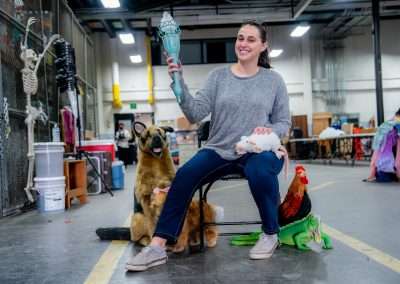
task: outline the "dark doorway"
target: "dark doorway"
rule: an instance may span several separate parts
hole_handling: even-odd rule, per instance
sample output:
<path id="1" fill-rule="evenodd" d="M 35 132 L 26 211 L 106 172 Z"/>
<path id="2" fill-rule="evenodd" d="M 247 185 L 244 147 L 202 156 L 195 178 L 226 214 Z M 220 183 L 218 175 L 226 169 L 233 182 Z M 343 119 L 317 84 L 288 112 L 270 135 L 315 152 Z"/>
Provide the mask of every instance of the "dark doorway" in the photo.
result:
<path id="1" fill-rule="evenodd" d="M 133 124 L 135 120 L 135 117 L 133 113 L 117 113 L 119 114 L 114 114 L 114 133 L 116 133 L 117 132 L 119 123 L 124 123 L 125 127 L 133 133 Z"/>
<path id="2" fill-rule="evenodd" d="M 137 162 L 137 148 L 135 136 L 133 129 L 135 120 L 135 115 L 132 113 L 116 113 L 118 114 L 114 114 L 114 135 L 117 133 L 119 126 L 120 123 L 123 123 L 126 130 L 127 129 L 130 133 L 131 138 L 129 141 L 129 148 L 127 149 L 121 149 L 119 146 L 118 149 L 119 149 L 117 153 L 119 159 L 123 161 L 125 165 L 129 165 Z"/>

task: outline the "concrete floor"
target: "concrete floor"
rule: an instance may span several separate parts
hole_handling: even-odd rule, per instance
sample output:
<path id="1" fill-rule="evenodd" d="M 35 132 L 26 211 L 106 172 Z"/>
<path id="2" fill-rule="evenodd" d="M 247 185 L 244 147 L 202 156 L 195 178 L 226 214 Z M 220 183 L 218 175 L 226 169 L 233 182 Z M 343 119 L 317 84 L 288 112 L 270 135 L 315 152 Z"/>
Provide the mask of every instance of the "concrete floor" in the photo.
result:
<path id="1" fill-rule="evenodd" d="M 64 213 L 43 215 L 33 211 L 19 216 L 0 219 L 0 283 L 69 283 L 163 283 L 352 283 L 400 283 L 400 220 L 400 184 L 378 184 L 360 182 L 368 173 L 368 168 L 364 166 L 352 167 L 344 165 L 325 165 L 313 163 L 306 165 L 310 182 L 309 188 L 313 206 L 313 212 L 321 216 L 323 222 L 338 231 L 333 238 L 334 250 L 319 252 L 302 252 L 290 247 L 280 247 L 270 260 L 252 261 L 248 259 L 248 247 L 231 247 L 228 243 L 229 237 L 221 237 L 217 247 L 198 254 L 171 255 L 167 265 L 139 273 L 125 273 L 124 265 L 128 258 L 140 249 L 127 242 L 112 242 L 99 241 L 95 234 L 95 228 L 123 225 L 132 209 L 132 192 L 134 176 L 134 167 L 127 168 L 126 190 L 116 191 L 113 199 L 107 194 L 90 197 L 90 204 L 76 205 Z M 209 194 L 209 201 L 225 207 L 225 221 L 258 219 L 255 207 L 244 181 L 218 183 Z M 282 196 L 284 196 L 294 170 L 291 166 L 289 180 L 280 179 Z M 256 229 L 244 226 L 231 229 L 242 231 Z"/>

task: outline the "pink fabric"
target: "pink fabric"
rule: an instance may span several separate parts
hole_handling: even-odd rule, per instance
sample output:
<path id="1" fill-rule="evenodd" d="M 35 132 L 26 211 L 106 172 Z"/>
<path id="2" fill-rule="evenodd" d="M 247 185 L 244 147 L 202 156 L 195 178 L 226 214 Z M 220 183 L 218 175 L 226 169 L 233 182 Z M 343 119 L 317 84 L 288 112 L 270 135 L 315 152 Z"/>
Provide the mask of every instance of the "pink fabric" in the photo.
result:
<path id="1" fill-rule="evenodd" d="M 376 163 L 379 157 L 379 150 L 375 150 L 377 151 L 374 151 L 372 157 L 371 156 L 370 169 L 370 173 L 368 177 L 368 179 L 375 179 L 376 173 Z"/>
<path id="2" fill-rule="evenodd" d="M 396 172 L 397 177 L 400 179 L 400 137 L 398 137 L 397 141 L 396 158 L 395 162 Z"/>
<path id="3" fill-rule="evenodd" d="M 61 111 L 63 123 L 63 127 L 64 141 L 66 144 L 70 144 L 74 145 L 75 143 L 75 129 L 74 116 L 71 110 L 65 107 L 61 110 Z"/>
<path id="4" fill-rule="evenodd" d="M 153 189 L 153 193 L 156 194 L 158 194 L 162 192 L 167 193 L 168 193 L 168 192 L 170 188 L 171 187 L 161 188 L 157 187 Z"/>
<path id="5" fill-rule="evenodd" d="M 378 173 L 379 172 L 394 173 L 395 171 L 395 157 L 393 151 L 393 150 L 397 143 L 397 133 L 396 129 L 393 129 L 387 134 L 385 144 L 381 147 L 379 155 L 379 158 L 376 163 Z"/>

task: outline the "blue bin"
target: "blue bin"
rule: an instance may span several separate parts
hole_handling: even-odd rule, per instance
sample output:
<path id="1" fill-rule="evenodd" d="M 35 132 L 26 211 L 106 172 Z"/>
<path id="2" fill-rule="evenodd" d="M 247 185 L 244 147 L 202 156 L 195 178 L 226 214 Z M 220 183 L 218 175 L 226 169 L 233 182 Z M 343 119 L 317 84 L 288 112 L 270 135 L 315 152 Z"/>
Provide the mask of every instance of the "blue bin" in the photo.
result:
<path id="1" fill-rule="evenodd" d="M 112 163 L 112 188 L 115 189 L 123 189 L 124 187 L 124 165 L 122 161 L 116 161 Z"/>

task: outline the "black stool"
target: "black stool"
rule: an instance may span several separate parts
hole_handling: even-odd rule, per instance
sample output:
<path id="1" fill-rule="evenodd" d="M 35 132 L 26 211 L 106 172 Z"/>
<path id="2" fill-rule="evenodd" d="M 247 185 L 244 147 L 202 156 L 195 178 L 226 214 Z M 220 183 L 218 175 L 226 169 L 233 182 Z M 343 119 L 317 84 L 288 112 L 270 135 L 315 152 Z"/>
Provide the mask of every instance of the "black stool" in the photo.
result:
<path id="1" fill-rule="evenodd" d="M 205 178 L 204 182 L 197 188 L 199 192 L 200 222 L 200 250 L 203 251 L 205 247 L 204 238 L 204 232 L 206 227 L 212 225 L 222 226 L 241 225 L 247 225 L 262 224 L 262 221 L 246 221 L 224 222 L 216 222 L 210 223 L 204 221 L 204 213 L 203 202 L 207 202 L 207 195 L 212 186 L 216 181 L 223 180 L 247 180 L 243 172 L 243 168 L 236 166 L 229 166 Z M 201 124 L 199 128 L 197 133 L 198 139 L 198 148 L 201 148 L 202 142 L 208 140 L 210 122 L 208 121 Z M 246 234 L 243 232 L 232 232 L 230 233 L 221 233 L 218 235 L 223 236 L 239 234 Z"/>

